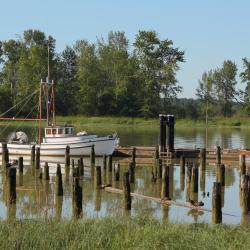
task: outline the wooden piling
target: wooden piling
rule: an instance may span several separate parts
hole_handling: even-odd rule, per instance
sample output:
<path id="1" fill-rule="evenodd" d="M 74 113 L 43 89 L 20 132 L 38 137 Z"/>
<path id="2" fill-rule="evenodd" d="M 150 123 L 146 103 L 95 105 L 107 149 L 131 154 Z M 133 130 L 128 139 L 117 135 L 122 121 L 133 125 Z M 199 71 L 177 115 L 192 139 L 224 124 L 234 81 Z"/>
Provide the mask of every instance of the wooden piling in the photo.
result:
<path id="1" fill-rule="evenodd" d="M 181 155 L 180 160 L 180 170 L 181 174 L 185 176 L 185 159 L 184 155 Z"/>
<path id="2" fill-rule="evenodd" d="M 167 115 L 167 119 L 168 131 L 168 137 L 167 141 L 168 145 L 168 152 L 169 152 L 173 153 L 174 151 L 174 126 L 175 122 L 174 115 Z"/>
<path id="3" fill-rule="evenodd" d="M 80 176 L 84 176 L 84 165 L 83 158 L 82 156 L 79 160 L 79 166 Z"/>
<path id="4" fill-rule="evenodd" d="M 135 166 L 133 162 L 130 162 L 129 167 L 129 177 L 130 183 L 134 183 L 135 181 Z"/>
<path id="5" fill-rule="evenodd" d="M 109 155 L 108 158 L 108 171 L 111 172 L 112 172 L 112 155 Z"/>
<path id="6" fill-rule="evenodd" d="M 18 160 L 18 165 L 19 173 L 23 173 L 23 157 L 19 157 Z"/>
<path id="7" fill-rule="evenodd" d="M 73 210 L 74 217 L 77 218 L 81 217 L 82 211 L 82 187 L 80 185 L 79 181 L 79 177 L 73 177 L 73 186 L 72 190 L 73 192 L 72 196 Z"/>
<path id="8" fill-rule="evenodd" d="M 35 164 L 35 145 L 32 145 L 31 150 L 31 166 L 33 167 Z"/>
<path id="9" fill-rule="evenodd" d="M 56 179 L 56 195 L 59 196 L 63 196 L 63 188 L 62 177 L 61 168 L 60 164 L 57 164 Z"/>
<path id="10" fill-rule="evenodd" d="M 200 151 L 200 163 L 201 169 L 205 169 L 206 167 L 206 149 L 205 148 L 201 148 Z"/>
<path id="11" fill-rule="evenodd" d="M 241 174 L 244 175 L 246 174 L 246 156 L 244 155 L 240 155 L 239 158 L 239 162 Z"/>
<path id="12" fill-rule="evenodd" d="M 107 164 L 107 156 L 105 155 L 103 155 L 103 169 L 106 170 Z"/>
<path id="13" fill-rule="evenodd" d="M 117 162 L 114 166 L 114 179 L 115 181 L 119 181 L 120 179 L 120 164 L 118 163 Z"/>
<path id="14" fill-rule="evenodd" d="M 69 173 L 70 165 L 70 147 L 71 146 L 67 145 L 65 151 L 65 173 L 67 169 Z"/>
<path id="15" fill-rule="evenodd" d="M 160 152 L 165 152 L 166 150 L 166 115 L 159 114 L 161 115 L 159 115 L 160 125 L 159 141 L 160 148 Z"/>
<path id="16" fill-rule="evenodd" d="M 35 163 L 35 168 L 38 169 L 40 168 L 40 147 L 36 147 L 36 153 L 35 160 L 36 158 Z"/>
<path id="17" fill-rule="evenodd" d="M 94 145 L 92 145 L 91 148 L 90 160 L 91 166 L 94 166 L 95 164 L 95 152 Z"/>
<path id="18" fill-rule="evenodd" d="M 16 203 L 16 168 L 9 167 L 8 170 L 8 182 L 9 192 L 8 196 L 9 194 L 8 200 L 9 204 L 13 204 Z"/>
<path id="19" fill-rule="evenodd" d="M 129 172 L 125 172 L 123 178 L 123 183 L 124 199 L 124 205 L 126 210 L 131 210 L 131 192 L 130 187 Z"/>
<path id="20" fill-rule="evenodd" d="M 222 187 L 225 186 L 225 165 L 223 164 L 219 164 L 221 165 L 217 165 L 216 170 L 216 182 L 220 182 Z"/>
<path id="21" fill-rule="evenodd" d="M 96 166 L 95 169 L 95 178 L 94 182 L 95 184 L 95 188 L 100 188 L 102 184 L 101 168 L 101 166 Z"/>
<path id="22" fill-rule="evenodd" d="M 7 165 L 9 162 L 9 154 L 7 146 L 7 143 L 2 143 L 2 166 L 5 171 L 7 167 Z"/>
<path id="23" fill-rule="evenodd" d="M 198 193 L 198 187 L 199 173 L 199 169 L 198 167 L 194 165 L 192 169 L 191 180 L 191 192 L 196 193 Z"/>
<path id="24" fill-rule="evenodd" d="M 132 162 L 134 165 L 135 167 L 136 163 L 136 147 L 133 147 L 132 152 Z"/>
<path id="25" fill-rule="evenodd" d="M 49 180 L 50 179 L 49 172 L 49 166 L 47 162 L 45 162 L 44 167 L 44 180 Z"/>
<path id="26" fill-rule="evenodd" d="M 222 221 L 222 217 L 221 200 L 221 183 L 217 182 L 214 182 L 213 188 L 212 199 L 212 222 L 215 224 L 221 223 Z"/>
<path id="27" fill-rule="evenodd" d="M 218 146 L 216 148 L 216 162 L 217 164 L 221 164 L 221 148 L 222 147 Z"/>
<path id="28" fill-rule="evenodd" d="M 158 166 L 157 173 L 157 178 L 161 179 L 162 177 L 162 159 L 158 159 L 158 164 L 157 168 Z"/>
<path id="29" fill-rule="evenodd" d="M 155 150 L 155 160 L 159 159 L 159 145 L 156 145 Z"/>
<path id="30" fill-rule="evenodd" d="M 170 173 L 169 166 L 165 165 L 164 164 L 163 169 L 162 183 L 162 187 L 161 198 L 164 199 L 169 199 L 170 197 Z"/>
<path id="31" fill-rule="evenodd" d="M 241 178 L 241 199 L 242 211 L 243 215 L 248 215 L 250 210 L 250 186 L 249 188 L 250 182 L 250 177 L 247 175 L 242 175 Z"/>

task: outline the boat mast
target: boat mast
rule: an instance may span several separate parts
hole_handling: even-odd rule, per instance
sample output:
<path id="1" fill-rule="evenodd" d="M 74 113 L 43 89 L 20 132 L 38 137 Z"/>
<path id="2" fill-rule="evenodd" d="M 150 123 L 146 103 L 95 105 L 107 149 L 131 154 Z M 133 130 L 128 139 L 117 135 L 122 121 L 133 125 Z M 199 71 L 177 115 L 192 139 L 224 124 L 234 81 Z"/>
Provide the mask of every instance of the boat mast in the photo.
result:
<path id="1" fill-rule="evenodd" d="M 42 93 L 43 81 L 41 80 L 40 86 L 39 101 L 39 121 L 38 136 L 38 144 L 42 143 L 41 142 L 41 133 L 42 117 Z"/>
<path id="2" fill-rule="evenodd" d="M 47 118 L 47 126 L 49 126 L 49 86 L 50 72 L 50 68 L 49 59 L 50 61 L 49 54 L 49 40 L 48 43 L 48 60 L 47 64 L 48 68 L 48 72 L 46 73 L 48 73 L 46 81 L 46 102 Z"/>

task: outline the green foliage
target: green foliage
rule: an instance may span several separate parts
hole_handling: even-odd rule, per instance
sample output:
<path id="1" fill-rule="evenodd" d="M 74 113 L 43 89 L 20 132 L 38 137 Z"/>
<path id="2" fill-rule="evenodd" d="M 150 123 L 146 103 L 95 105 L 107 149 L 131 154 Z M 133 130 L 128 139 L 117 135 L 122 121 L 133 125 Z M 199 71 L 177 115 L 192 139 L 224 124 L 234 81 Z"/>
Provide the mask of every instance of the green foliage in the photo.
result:
<path id="1" fill-rule="evenodd" d="M 244 71 L 240 73 L 240 77 L 243 84 L 244 82 L 246 85 L 244 95 L 244 106 L 248 115 L 250 114 L 250 59 L 244 58 L 243 59 L 243 65 Z"/>

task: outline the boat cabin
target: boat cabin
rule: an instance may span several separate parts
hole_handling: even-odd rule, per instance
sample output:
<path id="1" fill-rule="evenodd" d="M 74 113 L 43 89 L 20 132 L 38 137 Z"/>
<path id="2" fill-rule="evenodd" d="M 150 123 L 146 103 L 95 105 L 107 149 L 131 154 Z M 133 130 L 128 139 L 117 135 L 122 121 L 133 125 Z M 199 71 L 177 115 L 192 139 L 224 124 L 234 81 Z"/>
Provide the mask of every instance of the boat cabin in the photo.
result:
<path id="1" fill-rule="evenodd" d="M 74 136 L 73 135 L 73 126 L 69 126 L 68 125 L 64 126 L 56 126 L 46 127 L 45 130 L 45 138 L 62 137 Z"/>

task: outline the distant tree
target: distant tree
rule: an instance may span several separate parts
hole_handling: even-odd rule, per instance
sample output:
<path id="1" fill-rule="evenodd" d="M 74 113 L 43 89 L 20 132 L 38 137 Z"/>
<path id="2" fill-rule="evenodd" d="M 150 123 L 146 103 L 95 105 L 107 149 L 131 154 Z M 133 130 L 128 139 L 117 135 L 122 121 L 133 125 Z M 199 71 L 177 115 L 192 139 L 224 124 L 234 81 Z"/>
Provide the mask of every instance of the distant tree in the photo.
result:
<path id="1" fill-rule="evenodd" d="M 236 89 L 236 85 L 237 83 L 236 79 L 237 71 L 237 67 L 235 63 L 229 60 L 225 61 L 224 60 L 222 67 L 215 70 L 214 73 L 214 82 L 217 96 L 218 102 L 221 108 L 221 112 L 223 116 L 230 116 L 232 113 L 232 102 L 237 100 L 239 93 Z"/>
<path id="2" fill-rule="evenodd" d="M 244 71 L 240 73 L 240 77 L 242 82 L 246 84 L 244 95 L 244 105 L 246 110 L 249 115 L 250 113 L 250 59 L 244 58 L 243 59 L 243 67 Z"/>
<path id="3" fill-rule="evenodd" d="M 179 68 L 179 63 L 184 61 L 184 52 L 178 49 L 173 47 L 173 42 L 167 39 L 161 41 L 155 31 L 139 31 L 134 44 L 135 48 L 134 52 L 138 62 L 140 78 L 144 84 L 143 89 L 140 90 L 143 92 L 143 101 L 141 109 L 141 114 L 144 116 L 156 116 L 160 112 L 161 108 L 161 98 L 163 98 L 165 104 L 172 98 L 176 97 L 177 93 L 181 92 L 181 87 L 177 83 L 176 76 L 176 72 Z"/>
<path id="4" fill-rule="evenodd" d="M 211 70 L 207 72 L 205 72 L 202 74 L 202 78 L 203 79 L 199 80 L 199 85 L 197 89 L 196 90 L 196 95 L 198 98 L 203 104 L 204 108 L 203 110 L 205 111 L 206 123 L 207 125 L 208 120 L 208 116 L 209 106 L 213 103 L 214 99 L 214 95 L 215 95 L 213 87 L 214 87 L 214 85 L 213 80 L 214 82 L 213 76 L 214 78 L 213 71 Z"/>

